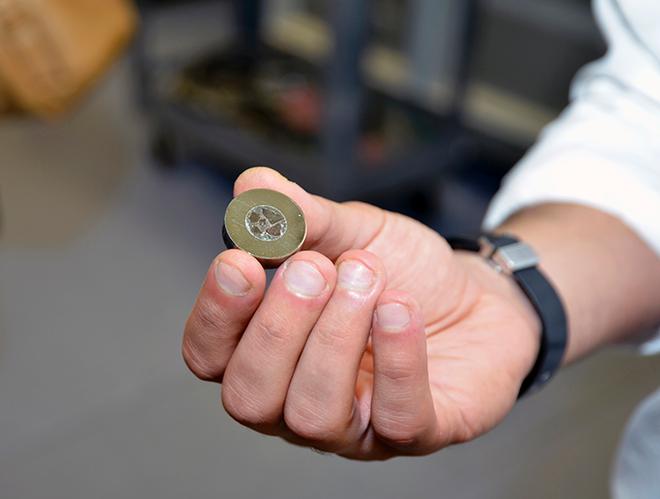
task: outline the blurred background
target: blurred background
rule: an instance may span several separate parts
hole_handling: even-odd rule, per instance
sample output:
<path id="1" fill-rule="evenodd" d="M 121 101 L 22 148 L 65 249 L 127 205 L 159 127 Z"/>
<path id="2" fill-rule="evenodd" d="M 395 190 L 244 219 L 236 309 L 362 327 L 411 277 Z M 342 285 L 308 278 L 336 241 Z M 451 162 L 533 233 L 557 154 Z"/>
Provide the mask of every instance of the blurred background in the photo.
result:
<path id="1" fill-rule="evenodd" d="M 234 177 L 249 165 L 269 164 L 312 191 L 338 200 L 361 199 L 412 215 L 443 233 L 476 232 L 489 199 L 505 174 L 567 102 L 570 81 L 581 65 L 604 54 L 605 47 L 592 18 L 588 0 L 265 0 L 223 1 L 1 0 L 0 7 L 0 495 L 3 499 L 152 497 L 387 498 L 403 497 L 502 498 L 607 497 L 609 471 L 619 435 L 635 404 L 656 386 L 660 358 L 642 358 L 622 349 L 605 352 L 566 370 L 542 393 L 521 402 L 501 426 L 480 440 L 427 457 L 376 463 L 355 463 L 297 448 L 239 427 L 219 409 L 219 387 L 197 381 L 185 368 L 179 352 L 182 327 L 210 260 L 222 249 L 221 225 Z"/>

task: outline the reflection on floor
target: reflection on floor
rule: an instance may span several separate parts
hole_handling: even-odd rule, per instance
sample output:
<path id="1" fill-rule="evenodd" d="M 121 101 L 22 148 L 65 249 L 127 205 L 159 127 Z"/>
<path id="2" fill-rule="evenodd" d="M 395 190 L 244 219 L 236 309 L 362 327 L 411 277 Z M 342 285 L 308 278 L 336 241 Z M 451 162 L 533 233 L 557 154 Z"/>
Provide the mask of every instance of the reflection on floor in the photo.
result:
<path id="1" fill-rule="evenodd" d="M 208 263 L 221 247 L 220 220 L 230 189 L 198 168 L 163 174 L 151 167 L 142 152 L 143 125 L 129 105 L 126 67 L 121 65 L 76 115 L 52 127 L 27 123 L 0 124 L 0 174 L 5 229 L 0 248 L 0 487 L 2 499 L 154 497 L 299 498 L 352 498 L 449 497 L 454 499 L 583 497 L 600 498 L 607 496 L 608 469 L 620 430 L 635 403 L 656 385 L 660 359 L 642 359 L 622 351 L 605 353 L 567 370 L 545 392 L 520 404 L 500 428 L 475 442 L 420 459 L 401 459 L 379 464 L 359 464 L 316 454 L 242 429 L 218 409 L 218 387 L 199 382 L 186 372 L 178 352 L 182 325 Z"/>

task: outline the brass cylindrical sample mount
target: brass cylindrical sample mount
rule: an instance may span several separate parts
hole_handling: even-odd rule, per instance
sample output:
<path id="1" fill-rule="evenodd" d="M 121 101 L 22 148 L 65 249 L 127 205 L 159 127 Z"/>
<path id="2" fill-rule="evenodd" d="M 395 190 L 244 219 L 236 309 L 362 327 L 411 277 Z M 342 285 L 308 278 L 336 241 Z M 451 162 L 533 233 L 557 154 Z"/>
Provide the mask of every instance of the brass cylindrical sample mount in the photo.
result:
<path id="1" fill-rule="evenodd" d="M 300 249 L 306 237 L 306 225 L 303 213 L 299 206 L 290 198 L 279 192 L 266 189 L 255 189 L 244 192 L 232 200 L 228 206 L 225 213 L 223 231 L 223 238 L 228 248 L 237 248 L 247 252 L 259 260 L 262 265 L 267 268 L 276 267 Z"/>

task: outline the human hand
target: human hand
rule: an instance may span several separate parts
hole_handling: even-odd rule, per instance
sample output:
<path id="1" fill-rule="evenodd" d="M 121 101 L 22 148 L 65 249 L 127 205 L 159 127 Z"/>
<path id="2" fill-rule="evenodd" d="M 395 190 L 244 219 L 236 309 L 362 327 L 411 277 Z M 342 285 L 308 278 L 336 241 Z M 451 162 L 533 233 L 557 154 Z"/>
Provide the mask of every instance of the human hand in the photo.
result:
<path id="1" fill-rule="evenodd" d="M 264 270 L 254 257 L 235 249 L 222 252 L 212 263 L 184 331 L 183 356 L 190 369 L 201 379 L 221 382 L 223 407 L 237 421 L 257 431 L 354 459 L 384 459 L 395 455 L 425 455 L 451 444 L 471 440 L 497 425 L 514 405 L 521 383 L 533 364 L 539 346 L 539 320 L 519 289 L 509 278 L 498 274 L 477 256 L 452 251 L 439 234 L 410 218 L 361 203 L 336 203 L 309 194 L 271 169 L 253 167 L 236 180 L 235 195 L 254 188 L 268 188 L 287 194 L 302 208 L 309 228 L 304 250 L 291 257 L 277 271 L 267 292 Z"/>

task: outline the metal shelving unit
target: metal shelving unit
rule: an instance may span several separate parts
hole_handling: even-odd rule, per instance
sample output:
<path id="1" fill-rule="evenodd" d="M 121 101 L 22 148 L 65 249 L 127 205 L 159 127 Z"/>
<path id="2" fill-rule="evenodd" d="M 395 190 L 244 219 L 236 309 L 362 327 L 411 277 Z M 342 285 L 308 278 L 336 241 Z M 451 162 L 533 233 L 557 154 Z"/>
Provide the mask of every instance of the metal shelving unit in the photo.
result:
<path id="1" fill-rule="evenodd" d="M 154 73 L 167 67 L 167 62 L 150 60 L 144 42 L 150 34 L 153 6 L 142 4 L 143 23 L 142 34 L 137 45 L 137 63 L 142 99 L 156 127 L 156 148 L 163 158 L 175 163 L 180 162 L 191 156 L 211 158 L 229 176 L 235 175 L 247 165 L 266 164 L 275 166 L 290 178 L 321 194 L 338 199 L 361 198 L 409 186 L 419 186 L 460 162 L 455 156 L 462 150 L 458 145 L 466 138 L 453 110 L 445 115 L 437 114 L 438 139 L 391 155 L 375 167 L 359 160 L 356 153 L 365 94 L 362 60 L 367 42 L 368 22 L 368 1 L 338 0 L 332 2 L 332 30 L 333 50 L 322 64 L 324 94 L 323 101 L 323 121 L 318 155 L 301 154 L 271 142 L 227 120 L 203 117 L 179 103 L 166 99 L 159 91 Z M 234 37 L 245 49 L 258 51 L 261 41 L 260 19 L 263 13 L 263 4 L 257 0 L 232 2 L 234 7 L 232 24 L 236 28 Z M 405 96 L 396 96 L 405 105 Z M 462 1 L 466 8 L 471 2 Z M 433 3 L 426 0 L 427 7 Z"/>
<path id="2" fill-rule="evenodd" d="M 322 127 L 316 153 L 308 154 L 274 142 L 221 116 L 204 116 L 162 94 L 160 82 L 189 62 L 189 55 L 152 57 L 145 48 L 152 32 L 163 28 L 156 18 L 161 8 L 142 2 L 143 28 L 137 47 L 137 65 L 142 99 L 153 122 L 159 155 L 175 164 L 192 157 L 208 158 L 230 177 L 251 164 L 269 164 L 312 190 L 335 199 L 362 198 L 428 182 L 469 161 L 465 158 L 483 146 L 497 151 L 504 163 L 514 160 L 531 143 L 538 132 L 561 108 L 537 101 L 506 86 L 474 73 L 475 62 L 491 61 L 516 50 L 516 40 L 508 37 L 507 28 L 519 26 L 539 39 L 550 34 L 554 39 L 545 42 L 545 51 L 552 49 L 554 40 L 567 40 L 568 46 L 598 46 L 598 34 L 590 16 L 588 0 L 414 0 L 405 1 L 405 27 L 397 36 L 400 46 L 370 41 L 370 1 L 337 0 L 323 4 L 323 18 L 301 7 L 306 0 L 220 1 L 185 2 L 177 15 L 194 5 L 225 5 L 225 10 L 213 20 L 217 46 L 234 40 L 249 51 L 266 45 L 321 69 L 324 90 Z M 408 148 L 391 153 L 376 166 L 363 162 L 356 153 L 367 90 L 381 94 L 405 107 L 409 106 L 434 117 L 434 140 L 416 142 Z M 493 52 L 490 37 L 475 48 L 475 40 L 490 28 L 480 25 L 484 16 L 503 22 L 504 46 Z M 524 74 L 516 88 L 543 88 L 544 81 L 525 87 Z M 515 61 L 509 60 L 507 71 L 517 72 Z M 578 55 L 567 67 L 580 62 L 586 55 Z"/>

